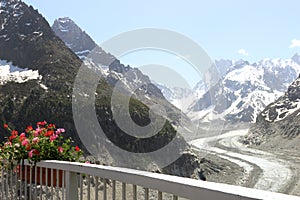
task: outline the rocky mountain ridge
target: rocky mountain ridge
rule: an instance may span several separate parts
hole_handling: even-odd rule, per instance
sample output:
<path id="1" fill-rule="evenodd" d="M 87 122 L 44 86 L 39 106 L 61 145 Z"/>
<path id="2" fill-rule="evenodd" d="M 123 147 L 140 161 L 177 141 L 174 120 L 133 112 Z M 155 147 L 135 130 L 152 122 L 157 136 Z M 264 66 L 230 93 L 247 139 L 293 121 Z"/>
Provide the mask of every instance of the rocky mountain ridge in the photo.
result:
<path id="1" fill-rule="evenodd" d="M 247 137 L 245 137 L 243 141 L 245 144 L 258 145 L 270 145 L 274 147 L 283 147 L 286 149 L 291 149 L 295 148 L 298 149 L 298 139 L 300 131 L 300 127 L 299 123 L 300 119 L 300 77 L 298 77 L 288 88 L 284 95 L 279 98 L 274 102 L 270 104 L 258 115 L 256 123 L 252 126 Z"/>

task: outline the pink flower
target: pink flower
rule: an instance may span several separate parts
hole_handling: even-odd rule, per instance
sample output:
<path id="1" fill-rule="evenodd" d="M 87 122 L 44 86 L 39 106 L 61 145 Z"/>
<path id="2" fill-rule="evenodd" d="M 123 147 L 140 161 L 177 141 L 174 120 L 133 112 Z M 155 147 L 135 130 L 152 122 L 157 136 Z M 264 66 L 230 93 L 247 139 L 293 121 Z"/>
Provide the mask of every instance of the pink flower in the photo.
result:
<path id="1" fill-rule="evenodd" d="M 56 134 L 59 135 L 60 133 L 64 133 L 66 131 L 64 130 L 66 129 L 60 128 L 56 130 Z"/>
<path id="2" fill-rule="evenodd" d="M 29 158 L 32 158 L 33 156 L 33 154 L 34 150 L 32 150 L 29 152 L 28 153 Z"/>
<path id="3" fill-rule="evenodd" d="M 58 146 L 58 151 L 61 153 L 63 153 L 64 149 L 60 146 L 59 148 Z"/>
<path id="4" fill-rule="evenodd" d="M 6 141 L 5 146 L 11 146 L 13 144 L 11 142 L 7 142 Z"/>
<path id="5" fill-rule="evenodd" d="M 28 153 L 29 158 L 32 158 L 34 154 L 37 155 L 41 154 L 40 153 L 38 150 L 34 149 L 33 149 L 29 152 Z"/>
<path id="6" fill-rule="evenodd" d="M 33 134 L 35 137 L 39 136 L 42 129 L 41 130 L 38 126 L 38 129 L 37 127 Z"/>
<path id="7" fill-rule="evenodd" d="M 57 139 L 58 136 L 55 134 L 54 134 L 50 136 L 50 140 L 51 142 Z"/>
<path id="8" fill-rule="evenodd" d="M 28 139 L 24 139 L 22 142 L 22 146 L 27 146 L 28 145 L 30 141 Z"/>
<path id="9" fill-rule="evenodd" d="M 39 142 L 39 138 L 37 137 L 36 137 L 32 139 L 32 142 L 35 144 Z"/>
<path id="10" fill-rule="evenodd" d="M 86 161 L 85 163 L 87 164 L 91 164 L 90 161 Z"/>

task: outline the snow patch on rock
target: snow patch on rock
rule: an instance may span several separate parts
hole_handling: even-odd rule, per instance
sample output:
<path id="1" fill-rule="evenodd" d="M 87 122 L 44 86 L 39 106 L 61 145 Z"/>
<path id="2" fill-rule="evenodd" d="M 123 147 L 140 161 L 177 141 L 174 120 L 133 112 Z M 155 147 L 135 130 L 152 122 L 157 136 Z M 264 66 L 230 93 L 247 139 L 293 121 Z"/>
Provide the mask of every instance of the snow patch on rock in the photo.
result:
<path id="1" fill-rule="evenodd" d="M 5 60 L 0 60 L 0 85 L 3 85 L 9 82 L 23 83 L 28 81 L 31 80 L 39 80 L 43 77 L 39 74 L 38 70 L 33 70 L 20 68 L 16 66 L 14 66 L 11 62 L 3 61 Z"/>

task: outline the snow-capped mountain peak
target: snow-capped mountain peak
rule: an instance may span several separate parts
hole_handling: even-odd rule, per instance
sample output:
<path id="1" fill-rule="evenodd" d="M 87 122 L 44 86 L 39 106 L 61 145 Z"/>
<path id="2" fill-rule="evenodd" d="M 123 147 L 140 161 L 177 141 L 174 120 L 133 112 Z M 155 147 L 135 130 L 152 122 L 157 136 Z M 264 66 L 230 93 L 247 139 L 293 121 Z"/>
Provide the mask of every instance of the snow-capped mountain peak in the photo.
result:
<path id="1" fill-rule="evenodd" d="M 80 58 L 85 57 L 96 47 L 96 44 L 89 35 L 86 34 L 74 21 L 67 17 L 63 17 L 56 20 L 55 20 L 53 25 L 52 28 L 54 30 L 55 34 L 59 36 L 66 44 L 69 48 L 73 50 Z"/>
<path id="2" fill-rule="evenodd" d="M 292 58 L 293 61 L 300 65 L 300 56 L 297 52 Z"/>
<path id="3" fill-rule="evenodd" d="M 232 61 L 234 60 L 219 60 L 214 62 L 217 69 L 222 77 L 222 80 L 216 85 L 208 89 L 204 82 L 201 79 L 192 91 L 198 98 L 198 100 L 191 103 L 188 107 L 187 114 L 194 120 L 212 120 L 210 113 L 214 113 L 215 117 L 233 122 L 237 122 L 241 121 L 246 122 L 255 122 L 258 114 L 268 105 L 283 95 L 290 83 L 294 81 L 300 72 L 300 65 L 296 62 L 300 61 L 300 56 L 296 54 L 292 59 L 282 59 L 278 58 L 272 59 L 267 58 L 252 64 L 244 60 Z M 168 93 L 163 95 L 172 102 L 178 102 L 180 98 L 174 98 L 174 95 L 170 94 L 171 89 Z M 173 98 L 169 99 L 170 95 Z M 213 104 L 220 104 L 221 106 Z"/>
<path id="4" fill-rule="evenodd" d="M 59 30 L 63 32 L 67 32 L 70 31 L 71 25 L 74 25 L 74 23 L 71 19 L 67 17 L 62 17 L 64 18 L 60 18 L 56 21 L 58 22 Z"/>
<path id="5" fill-rule="evenodd" d="M 297 78 L 300 71 L 300 65 L 292 59 L 281 59 L 278 58 L 274 59 L 264 59 L 254 64 L 250 64 L 246 61 L 235 62 L 233 66 L 230 66 L 220 85 L 209 92 L 212 98 L 219 99 L 226 102 L 227 105 L 224 110 L 219 110 L 219 114 L 227 120 L 234 122 L 240 121 L 247 122 L 255 122 L 257 116 L 266 106 L 274 101 L 282 95 L 290 83 Z M 202 99 L 196 105 L 206 104 Z M 197 111 L 194 106 L 191 112 Z M 222 92 L 217 91 L 223 88 Z M 205 107 L 209 107 L 209 104 Z"/>

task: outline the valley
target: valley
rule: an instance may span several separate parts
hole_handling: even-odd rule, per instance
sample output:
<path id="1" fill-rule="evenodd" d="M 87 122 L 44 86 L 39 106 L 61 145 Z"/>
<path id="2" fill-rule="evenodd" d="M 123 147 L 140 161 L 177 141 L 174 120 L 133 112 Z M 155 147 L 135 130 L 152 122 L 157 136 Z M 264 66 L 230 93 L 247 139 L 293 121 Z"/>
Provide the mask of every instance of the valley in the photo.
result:
<path id="1" fill-rule="evenodd" d="M 239 142 L 239 138 L 246 135 L 248 133 L 248 129 L 240 129 L 236 130 L 224 132 L 220 135 L 205 138 L 201 138 L 190 142 L 193 147 L 200 152 L 205 152 L 227 160 L 243 168 L 243 177 L 236 177 L 236 181 L 235 184 L 253 188 L 296 195 L 299 195 L 299 187 L 297 183 L 299 182 L 299 159 L 295 154 L 295 159 L 291 159 L 291 157 L 281 154 L 248 147 Z"/>

